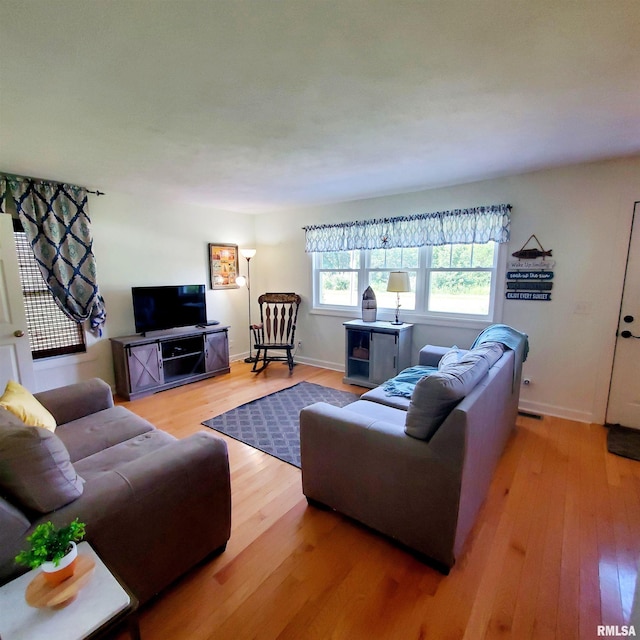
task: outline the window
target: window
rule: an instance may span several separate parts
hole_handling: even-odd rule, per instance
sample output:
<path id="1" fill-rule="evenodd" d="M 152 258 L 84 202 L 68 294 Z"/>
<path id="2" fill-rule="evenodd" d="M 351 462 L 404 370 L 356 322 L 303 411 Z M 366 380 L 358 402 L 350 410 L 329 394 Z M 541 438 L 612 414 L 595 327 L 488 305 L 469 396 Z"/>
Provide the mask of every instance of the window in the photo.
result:
<path id="1" fill-rule="evenodd" d="M 420 264 L 418 248 L 394 248 L 392 249 L 375 249 L 368 252 L 369 265 L 368 272 L 368 283 L 375 292 L 378 308 L 396 308 L 397 294 L 392 292 L 387 292 L 386 289 L 390 271 L 395 270 L 408 271 L 410 278 L 412 292 L 400 293 L 400 300 L 403 310 L 416 310 L 416 286 Z"/>
<path id="2" fill-rule="evenodd" d="M 86 351 L 83 327 L 70 319 L 60 310 L 45 283 L 28 241 L 19 221 L 14 220 L 14 235 L 18 257 L 19 269 L 30 343 L 33 358 L 37 359 L 82 352 Z"/>
<path id="3" fill-rule="evenodd" d="M 492 283 L 495 279 L 494 272 L 496 257 L 495 242 L 482 245 L 447 245 L 432 247 L 431 256 L 431 265 L 427 299 L 427 311 L 484 316 L 488 316 L 491 310 L 492 294 Z"/>
<path id="4" fill-rule="evenodd" d="M 360 297 L 359 276 L 361 255 L 359 251 L 342 251 L 340 252 L 325 252 L 315 254 L 317 286 L 315 288 L 318 293 L 318 304 L 325 306 L 358 306 Z"/>
<path id="5" fill-rule="evenodd" d="M 359 310 L 362 293 L 367 286 L 371 286 L 375 293 L 379 310 L 383 309 L 395 310 L 397 294 L 386 291 L 389 272 L 393 270 L 408 271 L 413 291 L 400 294 L 401 311 L 406 316 L 433 318 L 454 317 L 487 321 L 493 321 L 495 315 L 499 245 L 493 242 L 482 244 L 455 244 L 436 246 L 319 253 L 313 253 L 314 277 L 314 309 Z"/>

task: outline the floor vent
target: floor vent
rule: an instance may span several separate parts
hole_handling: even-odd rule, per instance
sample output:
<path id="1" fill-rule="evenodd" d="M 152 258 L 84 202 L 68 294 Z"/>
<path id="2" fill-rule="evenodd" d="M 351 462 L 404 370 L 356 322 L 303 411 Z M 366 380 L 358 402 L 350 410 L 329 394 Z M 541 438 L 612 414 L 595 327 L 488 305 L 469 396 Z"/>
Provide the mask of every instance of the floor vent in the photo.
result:
<path id="1" fill-rule="evenodd" d="M 542 419 L 542 416 L 537 414 L 532 413 L 523 411 L 518 411 L 518 415 L 529 418 L 540 420 Z"/>

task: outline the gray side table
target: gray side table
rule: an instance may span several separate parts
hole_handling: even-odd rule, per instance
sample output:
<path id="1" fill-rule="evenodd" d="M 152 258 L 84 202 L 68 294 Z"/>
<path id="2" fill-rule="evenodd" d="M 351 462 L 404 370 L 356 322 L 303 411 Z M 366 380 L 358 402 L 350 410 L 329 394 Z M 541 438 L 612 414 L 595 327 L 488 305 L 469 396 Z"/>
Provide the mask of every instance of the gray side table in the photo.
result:
<path id="1" fill-rule="evenodd" d="M 345 340 L 345 376 L 343 380 L 346 383 L 372 388 L 395 376 L 402 370 L 410 366 L 411 362 L 412 332 L 413 324 L 404 323 L 400 325 L 394 325 L 385 321 L 367 322 L 359 319 L 343 323 L 346 331 Z"/>

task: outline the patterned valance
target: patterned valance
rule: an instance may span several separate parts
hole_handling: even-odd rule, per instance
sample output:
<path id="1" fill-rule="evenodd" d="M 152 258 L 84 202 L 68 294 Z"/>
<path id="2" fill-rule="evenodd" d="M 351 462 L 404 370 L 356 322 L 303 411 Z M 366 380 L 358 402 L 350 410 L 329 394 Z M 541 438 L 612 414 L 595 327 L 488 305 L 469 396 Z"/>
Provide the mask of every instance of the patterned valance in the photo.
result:
<path id="1" fill-rule="evenodd" d="M 86 189 L 74 185 L 0 175 L 0 213 L 6 212 L 6 198 L 12 198 L 43 277 L 58 306 L 70 318 L 78 323 L 89 320 L 91 330 L 100 336 L 106 319 L 105 306 L 97 286 L 95 260 L 92 249 L 92 241 Z"/>
<path id="2" fill-rule="evenodd" d="M 425 246 L 430 245 L 485 243 L 492 241 L 503 243 L 508 242 L 510 234 L 510 216 L 511 206 L 507 204 L 474 207 L 473 208 L 380 219 L 311 226 L 304 227 L 306 239 L 305 252 L 321 252 L 351 250 Z"/>

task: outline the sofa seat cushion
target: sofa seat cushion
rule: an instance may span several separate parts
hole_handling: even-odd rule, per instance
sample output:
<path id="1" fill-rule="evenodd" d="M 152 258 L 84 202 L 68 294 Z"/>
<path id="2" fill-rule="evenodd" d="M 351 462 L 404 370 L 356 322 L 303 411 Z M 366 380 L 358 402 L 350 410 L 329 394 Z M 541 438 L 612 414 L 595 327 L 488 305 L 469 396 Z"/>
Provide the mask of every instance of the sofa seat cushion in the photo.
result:
<path id="1" fill-rule="evenodd" d="M 364 400 L 381 404 L 405 411 L 408 409 L 410 400 L 408 397 L 388 395 L 387 394 L 381 385 L 365 393 L 361 396 L 361 400 Z"/>
<path id="2" fill-rule="evenodd" d="M 94 478 L 106 472 L 117 470 L 119 466 L 140 458 L 151 452 L 176 441 L 176 438 L 167 433 L 160 430 L 155 429 L 146 432 L 97 452 L 75 463 L 76 468 L 89 485 Z"/>
<path id="3" fill-rule="evenodd" d="M 403 370 L 394 377 L 384 382 L 382 387 L 386 394 L 390 396 L 398 396 L 410 398 L 418 381 L 425 376 L 430 375 L 436 371 L 436 368 L 422 365 L 416 365 Z"/>
<path id="4" fill-rule="evenodd" d="M 5 425 L 0 430 L 0 492 L 15 505 L 23 509 L 44 513 L 53 511 L 77 499 L 83 492 L 83 480 L 78 474 L 63 443 L 55 433 L 41 427 L 23 426 L 18 427 Z"/>
<path id="5" fill-rule="evenodd" d="M 56 432 L 67 448 L 72 462 L 86 458 L 98 452 L 130 439 L 141 434 L 156 430 L 152 424 L 121 406 L 115 406 L 59 426 Z"/>
<path id="6" fill-rule="evenodd" d="M 487 358 L 477 354 L 471 358 L 467 353 L 459 363 L 447 366 L 440 371 L 419 381 L 412 396 L 406 418 L 405 432 L 412 437 L 429 441 L 457 403 L 469 393 L 488 372 L 490 367 Z"/>
<path id="7" fill-rule="evenodd" d="M 366 417 L 378 420 L 404 428 L 406 417 L 406 411 L 383 404 L 363 400 L 359 400 L 344 407 L 344 408 Z"/>

